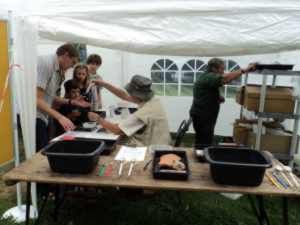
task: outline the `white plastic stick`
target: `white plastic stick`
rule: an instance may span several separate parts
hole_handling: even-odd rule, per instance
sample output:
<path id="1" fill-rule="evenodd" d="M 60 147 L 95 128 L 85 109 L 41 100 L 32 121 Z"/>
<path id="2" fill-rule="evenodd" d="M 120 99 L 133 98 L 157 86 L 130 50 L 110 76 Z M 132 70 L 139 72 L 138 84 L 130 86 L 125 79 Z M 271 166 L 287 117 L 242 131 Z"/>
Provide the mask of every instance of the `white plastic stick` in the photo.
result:
<path id="1" fill-rule="evenodd" d="M 289 174 L 293 181 L 297 188 L 298 187 L 300 186 L 296 178 L 295 177 L 295 176 L 292 172 L 291 168 L 288 166 L 284 166 L 284 168 Z"/>
<path id="2" fill-rule="evenodd" d="M 295 175 L 291 172 L 290 171 L 290 176 L 291 176 L 296 186 L 296 187 L 300 187 L 299 183 L 295 177 Z"/>
<path id="3" fill-rule="evenodd" d="M 118 173 L 119 177 L 120 176 L 122 175 L 123 163 L 123 161 L 121 161 Z"/>
<path id="4" fill-rule="evenodd" d="M 132 176 L 131 175 L 133 169 L 134 163 L 133 161 L 130 165 L 129 172 L 128 171 L 128 176 Z"/>

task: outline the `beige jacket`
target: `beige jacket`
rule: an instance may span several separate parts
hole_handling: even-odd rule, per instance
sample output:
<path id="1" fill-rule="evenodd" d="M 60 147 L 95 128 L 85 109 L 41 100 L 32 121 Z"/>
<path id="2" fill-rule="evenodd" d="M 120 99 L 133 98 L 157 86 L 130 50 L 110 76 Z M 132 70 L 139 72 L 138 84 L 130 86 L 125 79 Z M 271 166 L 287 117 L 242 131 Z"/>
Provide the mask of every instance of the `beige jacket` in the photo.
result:
<path id="1" fill-rule="evenodd" d="M 163 145 L 167 145 L 171 144 L 171 140 L 170 135 L 168 123 L 167 119 L 166 114 L 160 101 L 158 98 L 154 97 L 140 107 L 134 114 L 137 118 L 141 120 L 145 124 L 144 128 L 143 128 L 128 138 L 128 145 L 135 146 Z"/>

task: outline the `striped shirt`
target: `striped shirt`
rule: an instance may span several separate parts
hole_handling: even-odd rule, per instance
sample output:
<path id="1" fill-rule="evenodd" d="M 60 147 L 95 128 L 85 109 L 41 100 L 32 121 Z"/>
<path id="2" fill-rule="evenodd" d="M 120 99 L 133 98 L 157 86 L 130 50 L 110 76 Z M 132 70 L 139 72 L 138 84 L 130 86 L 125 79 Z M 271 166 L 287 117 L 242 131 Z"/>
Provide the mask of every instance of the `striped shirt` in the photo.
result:
<path id="1" fill-rule="evenodd" d="M 37 69 L 37 84 L 36 86 L 44 90 L 45 91 L 44 100 L 51 108 L 54 99 L 55 97 L 60 95 L 60 88 L 61 84 L 64 79 L 64 76 L 62 76 L 59 67 L 57 56 L 55 54 L 53 55 L 39 56 L 38 58 Z M 37 118 L 39 118 L 43 120 L 47 125 L 48 123 L 48 117 L 47 113 L 44 112 L 37 108 Z"/>

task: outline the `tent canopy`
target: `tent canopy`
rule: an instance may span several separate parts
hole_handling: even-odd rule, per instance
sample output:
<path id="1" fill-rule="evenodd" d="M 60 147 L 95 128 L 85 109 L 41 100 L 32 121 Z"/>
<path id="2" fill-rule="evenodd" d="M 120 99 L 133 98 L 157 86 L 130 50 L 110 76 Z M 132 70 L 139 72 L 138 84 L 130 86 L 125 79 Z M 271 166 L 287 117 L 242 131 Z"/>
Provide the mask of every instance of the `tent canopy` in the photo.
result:
<path id="1" fill-rule="evenodd" d="M 84 1 L 78 0 L 46 0 L 42 1 L 26 0 L 0 0 L 0 14 L 6 14 L 6 10 L 11 10 L 13 17 L 11 21 L 14 41 L 12 63 L 20 64 L 22 69 L 15 71 L 14 85 L 16 92 L 16 97 L 20 107 L 21 124 L 25 142 L 26 157 L 31 157 L 35 151 L 36 82 L 37 73 L 36 69 L 37 61 L 37 54 L 38 36 L 52 40 L 78 42 L 101 47 L 139 53 L 162 55 L 200 56 L 226 56 L 271 53 L 300 49 L 300 2 L 296 0 L 229 0 L 217 0 L 213 1 L 207 0 L 189 0 L 185 1 L 173 0 L 104 0 L 98 1 L 88 0 Z"/>
<path id="2" fill-rule="evenodd" d="M 36 25 L 40 36 L 51 40 L 79 42 L 106 48 L 117 49 L 131 52 L 151 54 L 171 55 L 208 56 L 242 55 L 270 53 L 300 49 L 300 2 L 296 0 L 248 0 L 242 1 L 232 0 L 200 1 L 196 0 L 190 1 L 166 0 L 107 0 L 97 1 L 89 0 L 85 1 L 75 0 L 53 0 L 37 1 L 29 0 L 25 1 L 19 0 L 0 3 L 1 8 L 12 9 L 15 16 L 22 15 Z"/>

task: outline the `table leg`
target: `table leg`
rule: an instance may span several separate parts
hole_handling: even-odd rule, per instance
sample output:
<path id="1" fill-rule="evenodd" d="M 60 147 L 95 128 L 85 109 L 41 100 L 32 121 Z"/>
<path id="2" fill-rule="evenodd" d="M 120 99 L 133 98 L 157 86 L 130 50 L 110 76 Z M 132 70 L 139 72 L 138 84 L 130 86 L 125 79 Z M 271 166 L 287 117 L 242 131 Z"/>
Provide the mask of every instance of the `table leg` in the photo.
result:
<path id="1" fill-rule="evenodd" d="M 58 185 L 56 186 L 55 195 L 55 199 L 54 204 L 55 202 L 54 215 L 54 221 L 57 222 L 58 220 L 59 210 L 61 207 L 64 201 L 65 197 L 65 190 L 66 186 L 62 185 Z"/>
<path id="2" fill-rule="evenodd" d="M 26 219 L 25 224 L 28 225 L 29 225 L 30 208 L 31 200 L 31 182 L 27 182 L 26 198 Z"/>
<path id="3" fill-rule="evenodd" d="M 265 209 L 263 196 L 256 196 L 258 203 L 259 207 L 260 217 L 262 221 L 262 224 L 270 225 L 270 223 L 267 213 Z"/>
<path id="4" fill-rule="evenodd" d="M 182 198 L 181 193 L 177 191 L 176 194 L 179 207 L 180 206 L 184 205 L 182 203 Z"/>
<path id="5" fill-rule="evenodd" d="M 289 224 L 288 215 L 288 201 L 287 197 L 283 197 L 282 200 L 283 200 L 282 203 L 283 203 L 282 208 L 283 212 L 282 210 L 283 214 L 283 225 L 287 225 Z"/>
<path id="6" fill-rule="evenodd" d="M 39 210 L 38 217 L 35 222 L 35 223 L 33 224 L 38 225 L 43 212 L 45 207 L 48 200 L 49 193 L 48 195 L 47 193 L 47 195 L 43 197 L 43 201 L 41 205 L 41 208 Z"/>
<path id="7" fill-rule="evenodd" d="M 248 199 L 249 201 L 253 211 L 258 221 L 259 225 L 270 225 L 270 222 L 267 213 L 265 209 L 263 197 L 261 196 L 256 196 L 257 203 L 258 205 L 258 209 L 257 207 L 255 203 L 255 202 L 250 195 L 248 195 Z"/>
<path id="8" fill-rule="evenodd" d="M 249 195 L 248 194 L 248 199 L 254 214 L 255 214 L 255 215 L 257 219 L 259 224 L 262 225 L 261 222 L 260 216 L 254 201 L 252 197 Z"/>

